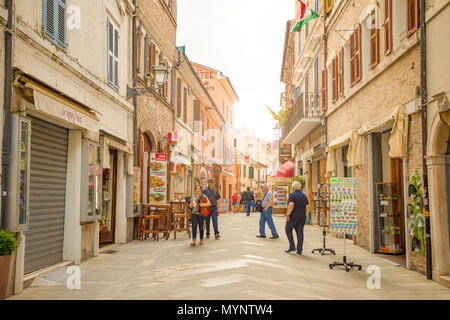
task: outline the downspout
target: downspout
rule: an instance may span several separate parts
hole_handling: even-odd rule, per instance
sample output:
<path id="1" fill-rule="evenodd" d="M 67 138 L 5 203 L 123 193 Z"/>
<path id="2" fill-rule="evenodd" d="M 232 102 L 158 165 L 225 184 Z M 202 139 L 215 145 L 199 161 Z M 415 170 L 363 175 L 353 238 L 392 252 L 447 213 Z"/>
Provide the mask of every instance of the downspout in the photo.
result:
<path id="1" fill-rule="evenodd" d="M 137 74 L 136 70 L 137 66 L 136 52 L 137 38 L 136 30 L 137 28 L 137 13 L 136 0 L 133 0 L 133 4 L 134 8 L 132 23 L 132 70 L 133 88 L 137 88 Z M 137 96 L 133 97 L 133 102 L 134 112 L 133 117 L 134 147 L 134 165 L 136 168 L 139 164 L 139 154 L 138 137 L 137 114 Z"/>
<path id="2" fill-rule="evenodd" d="M 421 27 L 420 25 L 421 35 L 421 77 L 422 99 L 422 138 L 423 160 L 423 178 L 424 196 L 426 239 L 426 271 L 427 279 L 432 280 L 432 255 L 430 223 L 429 206 L 429 200 L 428 177 L 426 161 L 427 151 L 427 132 L 428 134 L 427 125 L 427 69 L 426 64 L 427 60 L 426 51 L 426 5 L 425 0 L 420 0 L 420 19 Z"/>
<path id="3" fill-rule="evenodd" d="M 13 24 L 13 10 L 14 4 L 13 0 L 6 0 L 6 7 L 8 11 L 8 20 L 6 26 L 7 30 L 5 32 L 5 66 L 4 89 L 4 108 L 3 112 L 4 114 L 3 133 L 2 156 L 2 189 L 1 212 L 1 223 L 0 225 L 1 229 L 6 228 L 6 209 L 7 187 L 7 175 L 10 157 L 11 145 L 11 114 L 12 92 L 12 75 L 13 77 L 12 62 L 13 36 L 12 32 Z"/>
<path id="4" fill-rule="evenodd" d="M 324 67 L 326 70 L 327 56 L 327 40 L 328 36 L 327 31 L 326 17 L 327 15 L 324 8 L 324 16 L 323 20 L 324 26 Z M 323 127 L 324 143 L 325 147 L 327 147 L 327 120 L 326 113 L 327 109 L 323 108 L 322 110 L 324 111 Z M 324 81 L 323 78 L 322 81 Z"/>

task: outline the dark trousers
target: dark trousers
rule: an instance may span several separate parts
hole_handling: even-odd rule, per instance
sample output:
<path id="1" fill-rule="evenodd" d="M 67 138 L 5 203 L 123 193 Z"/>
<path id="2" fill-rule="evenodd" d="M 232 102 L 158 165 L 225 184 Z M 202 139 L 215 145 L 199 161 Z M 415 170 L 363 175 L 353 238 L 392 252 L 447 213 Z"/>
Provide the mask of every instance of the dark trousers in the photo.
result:
<path id="1" fill-rule="evenodd" d="M 295 230 L 297 235 L 297 252 L 302 252 L 303 250 L 304 232 L 304 226 L 306 221 L 306 217 L 307 216 L 303 215 L 287 222 L 286 223 L 285 231 L 288 239 L 289 241 L 289 249 L 294 251 L 295 247 L 295 246 L 293 234 L 293 230 Z"/>
<path id="2" fill-rule="evenodd" d="M 197 227 L 198 225 L 200 241 L 201 240 L 203 240 L 204 232 L 204 225 L 205 217 L 200 214 L 201 215 L 192 214 L 192 237 L 193 241 L 196 241 L 197 235 Z"/>
<path id="3" fill-rule="evenodd" d="M 214 233 L 215 235 L 219 234 L 218 225 L 218 211 L 216 206 L 210 208 L 210 213 L 207 217 L 206 215 L 206 234 L 209 235 L 210 235 L 210 230 L 211 218 L 213 223 Z"/>

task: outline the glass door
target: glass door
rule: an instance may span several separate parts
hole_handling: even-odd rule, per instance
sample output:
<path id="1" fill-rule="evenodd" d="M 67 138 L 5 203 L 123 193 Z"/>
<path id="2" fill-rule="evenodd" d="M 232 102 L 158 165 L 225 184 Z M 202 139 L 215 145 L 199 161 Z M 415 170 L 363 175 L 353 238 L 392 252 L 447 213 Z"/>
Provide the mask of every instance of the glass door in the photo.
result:
<path id="1" fill-rule="evenodd" d="M 110 149 L 110 169 L 103 169 L 102 200 L 102 217 L 100 225 L 100 244 L 114 243 L 115 219 L 116 190 L 117 180 L 116 176 L 117 170 L 117 152 Z"/>

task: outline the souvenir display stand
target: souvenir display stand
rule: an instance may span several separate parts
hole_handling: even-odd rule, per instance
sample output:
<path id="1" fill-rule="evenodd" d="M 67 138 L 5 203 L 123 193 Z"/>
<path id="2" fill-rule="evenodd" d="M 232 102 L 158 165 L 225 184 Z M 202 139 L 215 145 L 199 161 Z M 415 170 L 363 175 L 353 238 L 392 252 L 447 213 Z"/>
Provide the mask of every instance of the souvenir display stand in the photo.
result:
<path id="1" fill-rule="evenodd" d="M 322 255 L 325 255 L 327 251 L 334 255 L 336 254 L 334 250 L 326 248 L 326 240 L 327 230 L 330 226 L 329 219 L 329 210 L 330 210 L 328 186 L 319 184 L 318 188 L 318 192 L 313 192 L 313 209 L 316 213 L 318 217 L 319 221 L 319 226 L 323 228 L 323 233 L 322 231 L 323 239 L 323 246 L 324 247 L 312 250 L 312 253 L 318 252 Z"/>
<path id="2" fill-rule="evenodd" d="M 347 272 L 354 268 L 358 268 L 359 271 L 362 270 L 362 266 L 347 261 L 346 250 L 346 244 L 345 246 L 346 239 L 345 235 L 357 235 L 357 204 L 356 186 L 357 178 L 330 178 L 330 208 L 331 214 L 330 216 L 331 222 L 330 226 L 332 231 L 344 235 L 344 253 L 342 262 L 335 262 L 329 265 L 330 269 L 339 266 L 343 266 Z"/>
<path id="3" fill-rule="evenodd" d="M 376 192 L 377 196 L 376 207 L 376 211 L 378 220 L 379 232 L 378 253 L 393 255 L 400 255 L 405 253 L 401 239 L 402 232 L 401 227 L 401 223 L 402 215 L 399 208 L 398 202 L 401 200 L 396 192 L 398 189 L 398 183 L 376 183 Z"/>
<path id="4" fill-rule="evenodd" d="M 287 178 L 276 178 L 274 186 L 272 188 L 274 205 L 273 203 L 273 215 L 285 215 L 287 211 L 289 194 L 290 192 L 291 179 Z"/>

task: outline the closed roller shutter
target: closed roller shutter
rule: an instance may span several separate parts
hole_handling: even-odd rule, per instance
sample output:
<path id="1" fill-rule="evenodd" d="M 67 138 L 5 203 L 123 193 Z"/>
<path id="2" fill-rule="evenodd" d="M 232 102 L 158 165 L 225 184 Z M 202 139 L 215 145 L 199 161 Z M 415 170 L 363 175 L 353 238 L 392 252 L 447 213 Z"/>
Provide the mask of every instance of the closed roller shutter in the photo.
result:
<path id="1" fill-rule="evenodd" d="M 30 167 L 30 214 L 29 229 L 26 233 L 25 260 L 25 274 L 33 271 L 63 261 L 63 250 L 65 203 L 67 160 L 68 138 L 68 130 L 43 121 L 32 118 L 32 125 Z"/>

